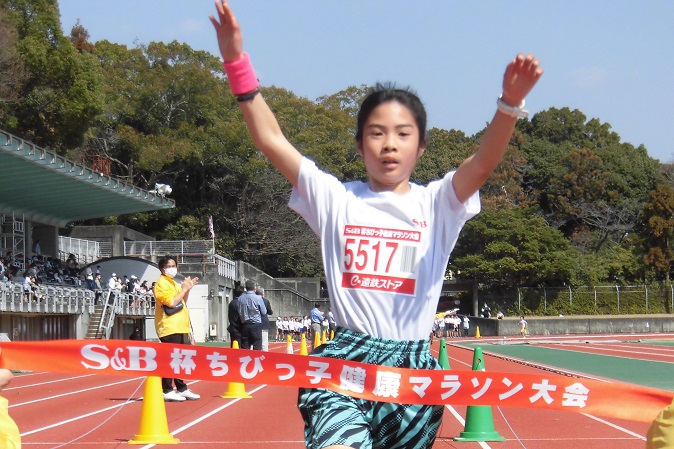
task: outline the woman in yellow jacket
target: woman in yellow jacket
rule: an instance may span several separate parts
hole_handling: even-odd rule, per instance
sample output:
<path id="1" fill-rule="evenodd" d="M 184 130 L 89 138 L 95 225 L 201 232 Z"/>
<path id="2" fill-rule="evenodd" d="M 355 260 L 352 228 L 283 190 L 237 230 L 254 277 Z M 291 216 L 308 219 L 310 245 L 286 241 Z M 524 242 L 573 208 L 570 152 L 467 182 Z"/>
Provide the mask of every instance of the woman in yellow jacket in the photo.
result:
<path id="1" fill-rule="evenodd" d="M 156 300 L 155 323 L 157 334 L 161 342 L 187 345 L 192 344 L 191 337 L 191 324 L 186 304 L 190 290 L 198 282 L 198 278 L 186 277 L 179 286 L 173 279 L 177 274 L 178 266 L 176 258 L 172 256 L 167 256 L 159 260 L 158 265 L 161 275 L 154 287 L 154 295 Z M 165 401 L 181 402 L 187 400 L 198 400 L 200 396 L 190 391 L 182 379 L 162 378 L 163 393 Z M 175 392 L 172 385 L 175 384 Z"/>

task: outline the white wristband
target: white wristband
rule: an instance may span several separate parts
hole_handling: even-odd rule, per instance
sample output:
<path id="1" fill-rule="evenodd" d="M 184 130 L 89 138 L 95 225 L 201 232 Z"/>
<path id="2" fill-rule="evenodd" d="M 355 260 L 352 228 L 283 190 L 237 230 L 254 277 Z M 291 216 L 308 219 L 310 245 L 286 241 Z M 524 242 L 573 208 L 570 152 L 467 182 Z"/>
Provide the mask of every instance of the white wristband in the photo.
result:
<path id="1" fill-rule="evenodd" d="M 524 109 L 525 101 L 523 100 L 521 106 L 517 107 L 509 105 L 502 100 L 502 95 L 498 97 L 497 104 L 498 111 L 512 117 L 525 119 L 529 117 L 529 112 Z"/>

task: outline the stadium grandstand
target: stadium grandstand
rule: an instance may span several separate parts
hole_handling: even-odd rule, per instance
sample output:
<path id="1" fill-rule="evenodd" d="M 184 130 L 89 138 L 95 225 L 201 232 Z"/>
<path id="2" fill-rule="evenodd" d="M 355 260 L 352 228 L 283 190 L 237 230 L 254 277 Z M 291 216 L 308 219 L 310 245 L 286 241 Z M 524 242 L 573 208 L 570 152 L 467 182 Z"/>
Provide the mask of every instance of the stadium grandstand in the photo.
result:
<path id="1" fill-rule="evenodd" d="M 304 294 L 242 262 L 235 262 L 216 254 L 213 241 L 159 242 L 138 232 L 120 226 L 74 227 L 70 237 L 59 235 L 62 228 L 71 223 L 87 219 L 174 208 L 176 203 L 158 189 L 148 191 L 109 175 L 109 171 L 98 169 L 70 160 L 0 129 L 0 338 L 14 340 L 44 340 L 78 338 L 128 338 L 137 326 L 145 339 L 154 339 L 154 303 L 151 287 L 160 274 L 155 262 L 162 256 L 169 253 L 179 256 L 182 275 L 199 276 L 203 281 L 191 301 L 190 313 L 196 341 L 226 340 L 227 305 L 236 283 L 253 276 L 266 288 L 275 310 L 288 315 L 302 314 L 321 295 L 318 282 L 304 282 Z M 111 284 L 111 277 L 119 278 L 119 284 Z"/>

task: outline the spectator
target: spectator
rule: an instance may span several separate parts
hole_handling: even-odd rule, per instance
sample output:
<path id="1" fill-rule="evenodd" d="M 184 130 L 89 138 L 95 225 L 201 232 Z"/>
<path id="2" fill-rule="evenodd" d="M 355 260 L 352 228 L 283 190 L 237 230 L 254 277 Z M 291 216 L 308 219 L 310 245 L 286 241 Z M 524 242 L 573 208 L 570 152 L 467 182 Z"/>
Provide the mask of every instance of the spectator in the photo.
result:
<path id="1" fill-rule="evenodd" d="M 141 334 L 139 326 L 136 326 L 133 333 L 130 335 L 129 339 L 132 340 L 142 340 L 142 334 Z"/>
<path id="2" fill-rule="evenodd" d="M 96 306 L 100 301 L 100 299 L 102 295 L 102 291 L 103 289 L 101 281 L 101 274 L 97 273 L 95 277 L 94 282 L 95 299 L 94 302 Z"/>
<path id="3" fill-rule="evenodd" d="M 238 309 L 239 305 L 239 297 L 244 293 L 244 289 L 240 286 L 236 286 L 233 293 L 233 297 L 228 306 L 228 325 L 227 329 L 230 335 L 231 346 L 236 340 L 240 348 L 241 346 L 241 340 L 242 324 Z"/>
<path id="4" fill-rule="evenodd" d="M 468 337 L 469 333 L 470 325 L 470 320 L 467 314 L 463 318 L 463 329 L 464 337 Z"/>
<path id="5" fill-rule="evenodd" d="M 484 303 L 484 305 L 482 309 L 481 310 L 481 314 L 483 318 L 490 318 L 491 316 L 492 311 L 488 304 L 486 303 Z"/>
<path id="6" fill-rule="evenodd" d="M 674 401 L 670 405 L 663 409 L 653 421 L 648 429 L 646 437 L 647 438 L 646 449 L 669 449 L 674 448 Z"/>
<path id="7" fill-rule="evenodd" d="M 33 253 L 38 256 L 41 256 L 42 253 L 41 252 L 40 240 L 38 239 L 35 240 L 33 247 Z"/>
<path id="8" fill-rule="evenodd" d="M 330 307 L 328 307 L 328 323 L 329 333 L 328 338 L 331 339 L 334 337 L 334 333 L 336 329 L 336 322 L 334 316 Z"/>
<path id="9" fill-rule="evenodd" d="M 266 314 L 261 315 L 262 327 L 262 350 L 268 352 L 269 348 L 269 315 L 273 314 L 269 300 L 264 296 L 264 288 L 258 287 L 256 291 L 257 295 L 261 297 L 264 303 L 266 310 Z"/>
<path id="10" fill-rule="evenodd" d="M 77 275 L 78 271 L 79 265 L 74 254 L 69 254 L 69 256 L 67 260 L 66 261 L 66 265 L 70 276 L 74 276 Z"/>
<path id="11" fill-rule="evenodd" d="M 187 303 L 191 289 L 198 282 L 198 278 L 185 277 L 181 284 L 177 284 L 174 279 L 178 272 L 178 266 L 176 258 L 172 256 L 166 256 L 159 260 L 158 265 L 161 275 L 156 283 L 154 295 L 156 299 L 155 318 L 155 325 L 158 337 L 162 343 L 168 343 L 188 345 L 194 343 L 191 337 L 191 326 Z M 162 378 L 162 388 L 165 401 L 181 402 L 187 400 L 198 400 L 200 396 L 190 391 L 184 381 L 178 378 Z M 174 391 L 173 384 L 175 383 L 176 391 Z"/>
<path id="12" fill-rule="evenodd" d="M 276 326 L 276 333 L 275 340 L 278 341 L 283 341 L 283 318 L 279 316 L 276 320 L 275 322 Z"/>
<path id="13" fill-rule="evenodd" d="M 504 314 L 500 309 L 499 312 L 497 314 L 497 319 L 502 319 L 504 318 Z"/>
<path id="14" fill-rule="evenodd" d="M 9 415 L 8 410 L 8 400 L 0 396 L 0 447 L 4 449 L 17 449 L 21 448 L 21 441 L 20 432 L 15 422 Z M 14 376 L 11 371 L 7 369 L 0 369 L 0 391 L 9 385 Z"/>
<path id="15" fill-rule="evenodd" d="M 310 337 L 312 342 L 315 341 L 315 336 L 316 334 L 320 335 L 323 319 L 323 313 L 320 309 L 322 304 L 318 303 L 315 303 L 313 308 L 310 312 L 311 328 L 311 332 Z"/>
<path id="16" fill-rule="evenodd" d="M 146 307 L 149 305 L 148 296 L 149 287 L 147 283 L 147 280 L 144 280 L 139 284 L 138 289 L 139 303 L 141 307 Z"/>
<path id="17" fill-rule="evenodd" d="M 247 349 L 262 350 L 262 316 L 268 314 L 263 300 L 259 295 L 255 294 L 256 284 L 254 280 L 250 279 L 245 281 L 245 292 L 239 297 L 238 310 L 242 324 L 241 331 L 241 347 Z"/>
<path id="18" fill-rule="evenodd" d="M 29 302 L 32 298 L 32 286 L 31 277 L 27 274 L 24 278 L 23 288 L 24 296 L 24 302 Z"/>

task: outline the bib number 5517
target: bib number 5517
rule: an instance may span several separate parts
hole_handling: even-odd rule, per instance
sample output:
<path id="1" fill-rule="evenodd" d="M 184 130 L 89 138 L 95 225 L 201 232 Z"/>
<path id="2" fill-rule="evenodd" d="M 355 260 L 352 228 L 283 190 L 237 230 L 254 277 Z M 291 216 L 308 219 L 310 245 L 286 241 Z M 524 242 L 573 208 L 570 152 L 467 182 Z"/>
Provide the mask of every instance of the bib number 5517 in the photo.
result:
<path id="1" fill-rule="evenodd" d="M 385 266 L 384 272 L 389 273 L 391 264 L 398 249 L 399 244 L 396 242 L 386 241 L 383 246 L 381 240 L 376 240 L 347 238 L 345 244 L 344 265 L 346 270 L 351 270 L 354 268 L 359 271 L 368 270 L 376 273 L 380 271 L 380 262 Z"/>

